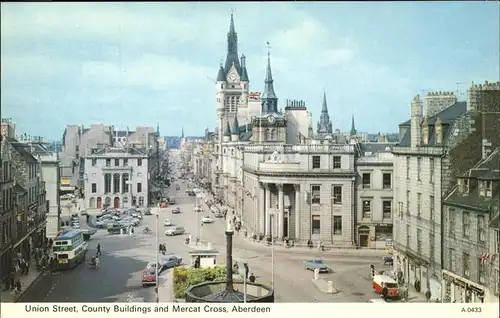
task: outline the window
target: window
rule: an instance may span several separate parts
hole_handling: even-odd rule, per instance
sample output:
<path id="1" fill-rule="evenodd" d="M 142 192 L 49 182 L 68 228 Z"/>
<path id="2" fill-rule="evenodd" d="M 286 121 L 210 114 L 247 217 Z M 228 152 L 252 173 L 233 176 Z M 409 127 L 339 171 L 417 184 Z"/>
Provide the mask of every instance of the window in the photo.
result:
<path id="1" fill-rule="evenodd" d="M 422 163 L 422 159 L 423 158 L 419 157 L 417 159 L 417 180 L 420 181 L 421 181 L 421 173 Z"/>
<path id="2" fill-rule="evenodd" d="M 453 238 L 455 237 L 456 219 L 456 213 L 455 209 L 449 208 L 448 213 L 449 229 L 448 227 L 449 233 L 449 237 Z"/>
<path id="3" fill-rule="evenodd" d="M 363 200 L 362 203 L 362 218 L 371 218 L 371 200 Z"/>
<path id="4" fill-rule="evenodd" d="M 391 219 L 392 217 L 392 201 L 383 201 L 382 204 L 383 215 L 383 219 Z"/>
<path id="5" fill-rule="evenodd" d="M 119 166 L 120 164 L 120 160 L 119 159 L 115 159 L 114 162 L 114 166 Z"/>
<path id="6" fill-rule="evenodd" d="M 486 223 L 485 221 L 485 217 L 482 215 L 478 215 L 477 223 L 478 225 L 478 233 L 477 231 L 478 237 L 478 242 L 483 243 L 486 241 L 485 228 Z"/>
<path id="7" fill-rule="evenodd" d="M 369 173 L 363 173 L 362 176 L 362 184 L 363 188 L 370 188 L 371 184 L 371 174 Z"/>
<path id="8" fill-rule="evenodd" d="M 448 251 L 448 266 L 450 267 L 447 269 L 453 272 L 455 271 L 455 250 L 453 248 L 449 248 Z"/>
<path id="9" fill-rule="evenodd" d="M 137 193 L 141 193 L 142 191 L 142 183 L 137 183 Z"/>
<path id="10" fill-rule="evenodd" d="M 463 253 L 462 258 L 463 273 L 462 273 L 464 278 L 469 278 L 470 276 L 470 255 L 467 253 Z"/>
<path id="11" fill-rule="evenodd" d="M 111 191 L 111 174 L 105 174 L 104 177 L 105 191 L 103 192 L 107 193 L 110 193 Z"/>
<path id="12" fill-rule="evenodd" d="M 314 204 L 319 204 L 321 203 L 320 198 L 321 186 L 319 185 L 312 185 L 311 188 L 311 203 Z"/>
<path id="13" fill-rule="evenodd" d="M 411 228 L 409 224 L 407 224 L 406 227 L 406 247 L 410 247 L 411 232 Z"/>
<path id="14" fill-rule="evenodd" d="M 342 186 L 333 186 L 333 203 L 336 204 L 341 204 L 342 202 Z"/>
<path id="15" fill-rule="evenodd" d="M 313 156 L 312 159 L 313 159 L 312 166 L 313 169 L 319 169 L 320 167 L 320 156 Z"/>
<path id="16" fill-rule="evenodd" d="M 341 156 L 333 156 L 333 169 L 340 169 L 341 167 Z"/>
<path id="17" fill-rule="evenodd" d="M 97 159 L 91 159 L 91 162 L 92 166 L 96 166 L 97 162 Z"/>
<path id="18" fill-rule="evenodd" d="M 320 225 L 321 227 L 320 215 L 312 215 L 312 234 L 320 234 Z"/>
<path id="19" fill-rule="evenodd" d="M 406 195 L 406 214 L 409 215 L 410 213 L 410 192 L 411 191 L 407 190 Z"/>
<path id="20" fill-rule="evenodd" d="M 469 192 L 469 180 L 464 178 L 463 180 L 462 178 L 462 191 L 464 194 L 468 194 Z"/>
<path id="21" fill-rule="evenodd" d="M 486 196 L 488 197 L 492 197 L 492 181 L 486 181 Z"/>
<path id="22" fill-rule="evenodd" d="M 480 256 L 477 260 L 477 281 L 481 284 L 485 284 L 486 282 L 486 272 L 485 263 L 481 257 Z"/>
<path id="23" fill-rule="evenodd" d="M 430 183 L 434 183 L 435 164 L 434 159 L 435 158 L 429 158 L 429 163 L 430 177 L 429 179 Z"/>
<path id="24" fill-rule="evenodd" d="M 106 159 L 106 167 L 110 167 L 111 165 L 111 159 Z"/>
<path id="25" fill-rule="evenodd" d="M 139 197 L 139 207 L 143 207 L 144 205 L 144 197 L 140 196 L 142 197 Z"/>
<path id="26" fill-rule="evenodd" d="M 430 196 L 429 199 L 429 206 L 430 204 L 429 211 L 429 218 L 430 222 L 434 222 L 435 206 L 435 198 L 434 196 Z"/>
<path id="27" fill-rule="evenodd" d="M 383 189 L 391 189 L 392 184 L 391 183 L 391 174 L 389 173 L 383 173 Z"/>
<path id="28" fill-rule="evenodd" d="M 420 256 L 422 253 L 422 231 L 421 229 L 417 229 L 417 252 Z"/>
<path id="29" fill-rule="evenodd" d="M 494 252 L 495 254 L 499 254 L 500 252 L 500 232 L 499 230 L 495 230 L 494 233 Z"/>
<path id="30" fill-rule="evenodd" d="M 128 159 L 123 159 L 123 164 L 124 166 L 128 166 Z"/>
<path id="31" fill-rule="evenodd" d="M 137 159 L 137 166 L 142 166 L 142 158 L 138 158 L 140 159 Z"/>
<path id="32" fill-rule="evenodd" d="M 97 191 L 97 185 L 96 183 L 92 183 L 91 186 L 91 191 L 92 193 L 96 193 Z"/>
<path id="33" fill-rule="evenodd" d="M 341 235 L 342 233 L 342 216 L 334 216 L 334 230 L 333 228 L 334 233 L 332 234 L 337 235 Z"/>
<path id="34" fill-rule="evenodd" d="M 421 211 L 422 213 L 421 204 L 421 197 L 422 197 L 421 193 L 417 193 L 417 218 L 421 218 Z"/>
<path id="35" fill-rule="evenodd" d="M 429 233 L 429 257 L 432 263 L 435 259 L 435 237 L 433 233 Z"/>
<path id="36" fill-rule="evenodd" d="M 470 214 L 467 212 L 463 212 L 462 216 L 463 230 L 463 237 L 465 238 L 469 238 L 470 236 Z"/>
<path id="37" fill-rule="evenodd" d="M 406 178 L 409 179 L 410 179 L 410 157 L 408 157 L 410 156 L 406 157 Z"/>

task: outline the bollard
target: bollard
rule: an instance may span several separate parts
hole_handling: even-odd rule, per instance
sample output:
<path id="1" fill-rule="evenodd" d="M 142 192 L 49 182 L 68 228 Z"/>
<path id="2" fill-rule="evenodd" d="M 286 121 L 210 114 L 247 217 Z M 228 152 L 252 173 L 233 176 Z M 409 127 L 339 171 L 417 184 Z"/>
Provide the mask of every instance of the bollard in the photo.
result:
<path id="1" fill-rule="evenodd" d="M 332 293 L 334 292 L 333 281 L 328 281 L 327 289 L 327 293 Z"/>
<path id="2" fill-rule="evenodd" d="M 314 280 L 318 280 L 319 278 L 319 269 L 314 269 Z"/>

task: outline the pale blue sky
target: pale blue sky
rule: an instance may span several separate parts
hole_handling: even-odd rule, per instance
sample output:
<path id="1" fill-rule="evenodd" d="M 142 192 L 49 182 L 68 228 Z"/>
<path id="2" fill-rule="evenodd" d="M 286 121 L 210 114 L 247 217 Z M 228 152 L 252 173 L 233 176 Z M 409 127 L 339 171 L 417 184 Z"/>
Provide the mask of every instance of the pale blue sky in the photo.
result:
<path id="1" fill-rule="evenodd" d="M 184 124 L 186 135 L 201 135 L 206 127 L 215 127 L 215 86 L 211 80 L 216 77 L 220 60 L 225 58 L 230 12 L 234 10 L 236 30 L 239 38 L 239 53 L 247 55 L 247 65 L 252 91 L 262 91 L 265 73 L 266 41 L 272 44 L 272 61 L 275 89 L 282 106 L 286 98 L 305 100 L 317 123 L 323 92 L 327 93 L 330 114 L 335 128 L 349 129 L 351 113 L 355 115 L 358 130 L 373 132 L 397 131 L 397 124 L 408 118 L 410 101 L 413 96 L 429 90 L 456 91 L 458 81 L 460 93 L 464 93 L 470 82 L 497 81 L 499 77 L 499 5 L 493 2 L 426 3 L 422 2 L 340 3 L 185 3 L 1 3 L 1 60 L 2 64 L 1 93 L 2 117 L 11 117 L 17 122 L 19 130 L 51 139 L 60 139 L 66 124 L 108 123 L 120 128 L 160 124 L 162 135 L 179 135 Z"/>

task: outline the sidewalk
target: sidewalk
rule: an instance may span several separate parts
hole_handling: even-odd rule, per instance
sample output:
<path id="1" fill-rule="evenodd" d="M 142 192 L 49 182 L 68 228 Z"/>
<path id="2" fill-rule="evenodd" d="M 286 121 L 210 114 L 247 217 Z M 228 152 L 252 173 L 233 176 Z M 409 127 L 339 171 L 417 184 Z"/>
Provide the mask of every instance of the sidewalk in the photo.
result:
<path id="1" fill-rule="evenodd" d="M 42 276 L 43 272 L 37 270 L 35 260 L 31 261 L 30 270 L 27 275 L 23 275 L 19 277 L 22 286 L 20 295 L 15 295 L 14 291 L 7 291 L 3 290 L 4 286 L 1 285 L 2 291 L 0 292 L 1 302 L 7 302 L 11 303 L 13 302 L 17 302 L 19 298 L 23 295 L 36 280 Z"/>
<path id="2" fill-rule="evenodd" d="M 173 302 L 173 273 L 174 269 L 169 269 L 159 277 L 159 287 L 158 291 L 159 301 L 161 303 L 169 303 Z"/>

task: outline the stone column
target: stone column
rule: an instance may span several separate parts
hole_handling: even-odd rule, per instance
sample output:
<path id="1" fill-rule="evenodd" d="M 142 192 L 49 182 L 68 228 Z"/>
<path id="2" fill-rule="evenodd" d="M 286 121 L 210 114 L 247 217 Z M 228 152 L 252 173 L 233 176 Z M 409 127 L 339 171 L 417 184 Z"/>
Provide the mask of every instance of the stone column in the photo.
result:
<path id="1" fill-rule="evenodd" d="M 110 174 L 111 180 L 111 189 L 110 193 L 114 193 L 114 174 L 112 173 Z"/>
<path id="2" fill-rule="evenodd" d="M 268 213 L 269 211 L 271 199 L 271 194 L 270 189 L 268 184 L 264 184 L 265 190 L 265 210 L 264 214 L 265 218 L 265 227 L 266 235 L 271 235 L 270 218 L 270 214 Z"/>
<path id="3" fill-rule="evenodd" d="M 278 228 L 277 232 L 280 239 L 283 237 L 284 227 L 284 201 L 283 184 L 276 184 L 276 186 L 278 190 L 278 201 L 279 215 L 277 219 L 278 220 L 277 224 Z"/>
<path id="4" fill-rule="evenodd" d="M 257 202 L 258 206 L 258 210 L 257 210 L 259 214 L 258 217 L 258 223 L 259 221 L 258 228 L 258 233 L 255 234 L 265 234 L 266 229 L 265 227 L 266 223 L 265 212 L 265 204 L 264 200 L 265 196 L 265 190 L 263 184 L 259 184 L 259 188 L 258 193 L 256 193 Z"/>
<path id="5" fill-rule="evenodd" d="M 120 176 L 120 185 L 119 192 L 122 193 L 123 193 L 124 187 L 123 183 L 124 181 L 123 173 L 121 173 Z"/>
<path id="6" fill-rule="evenodd" d="M 300 184 L 296 184 L 294 185 L 295 193 L 295 204 L 294 208 L 295 226 L 295 241 L 299 241 L 300 237 L 300 198 Z"/>

